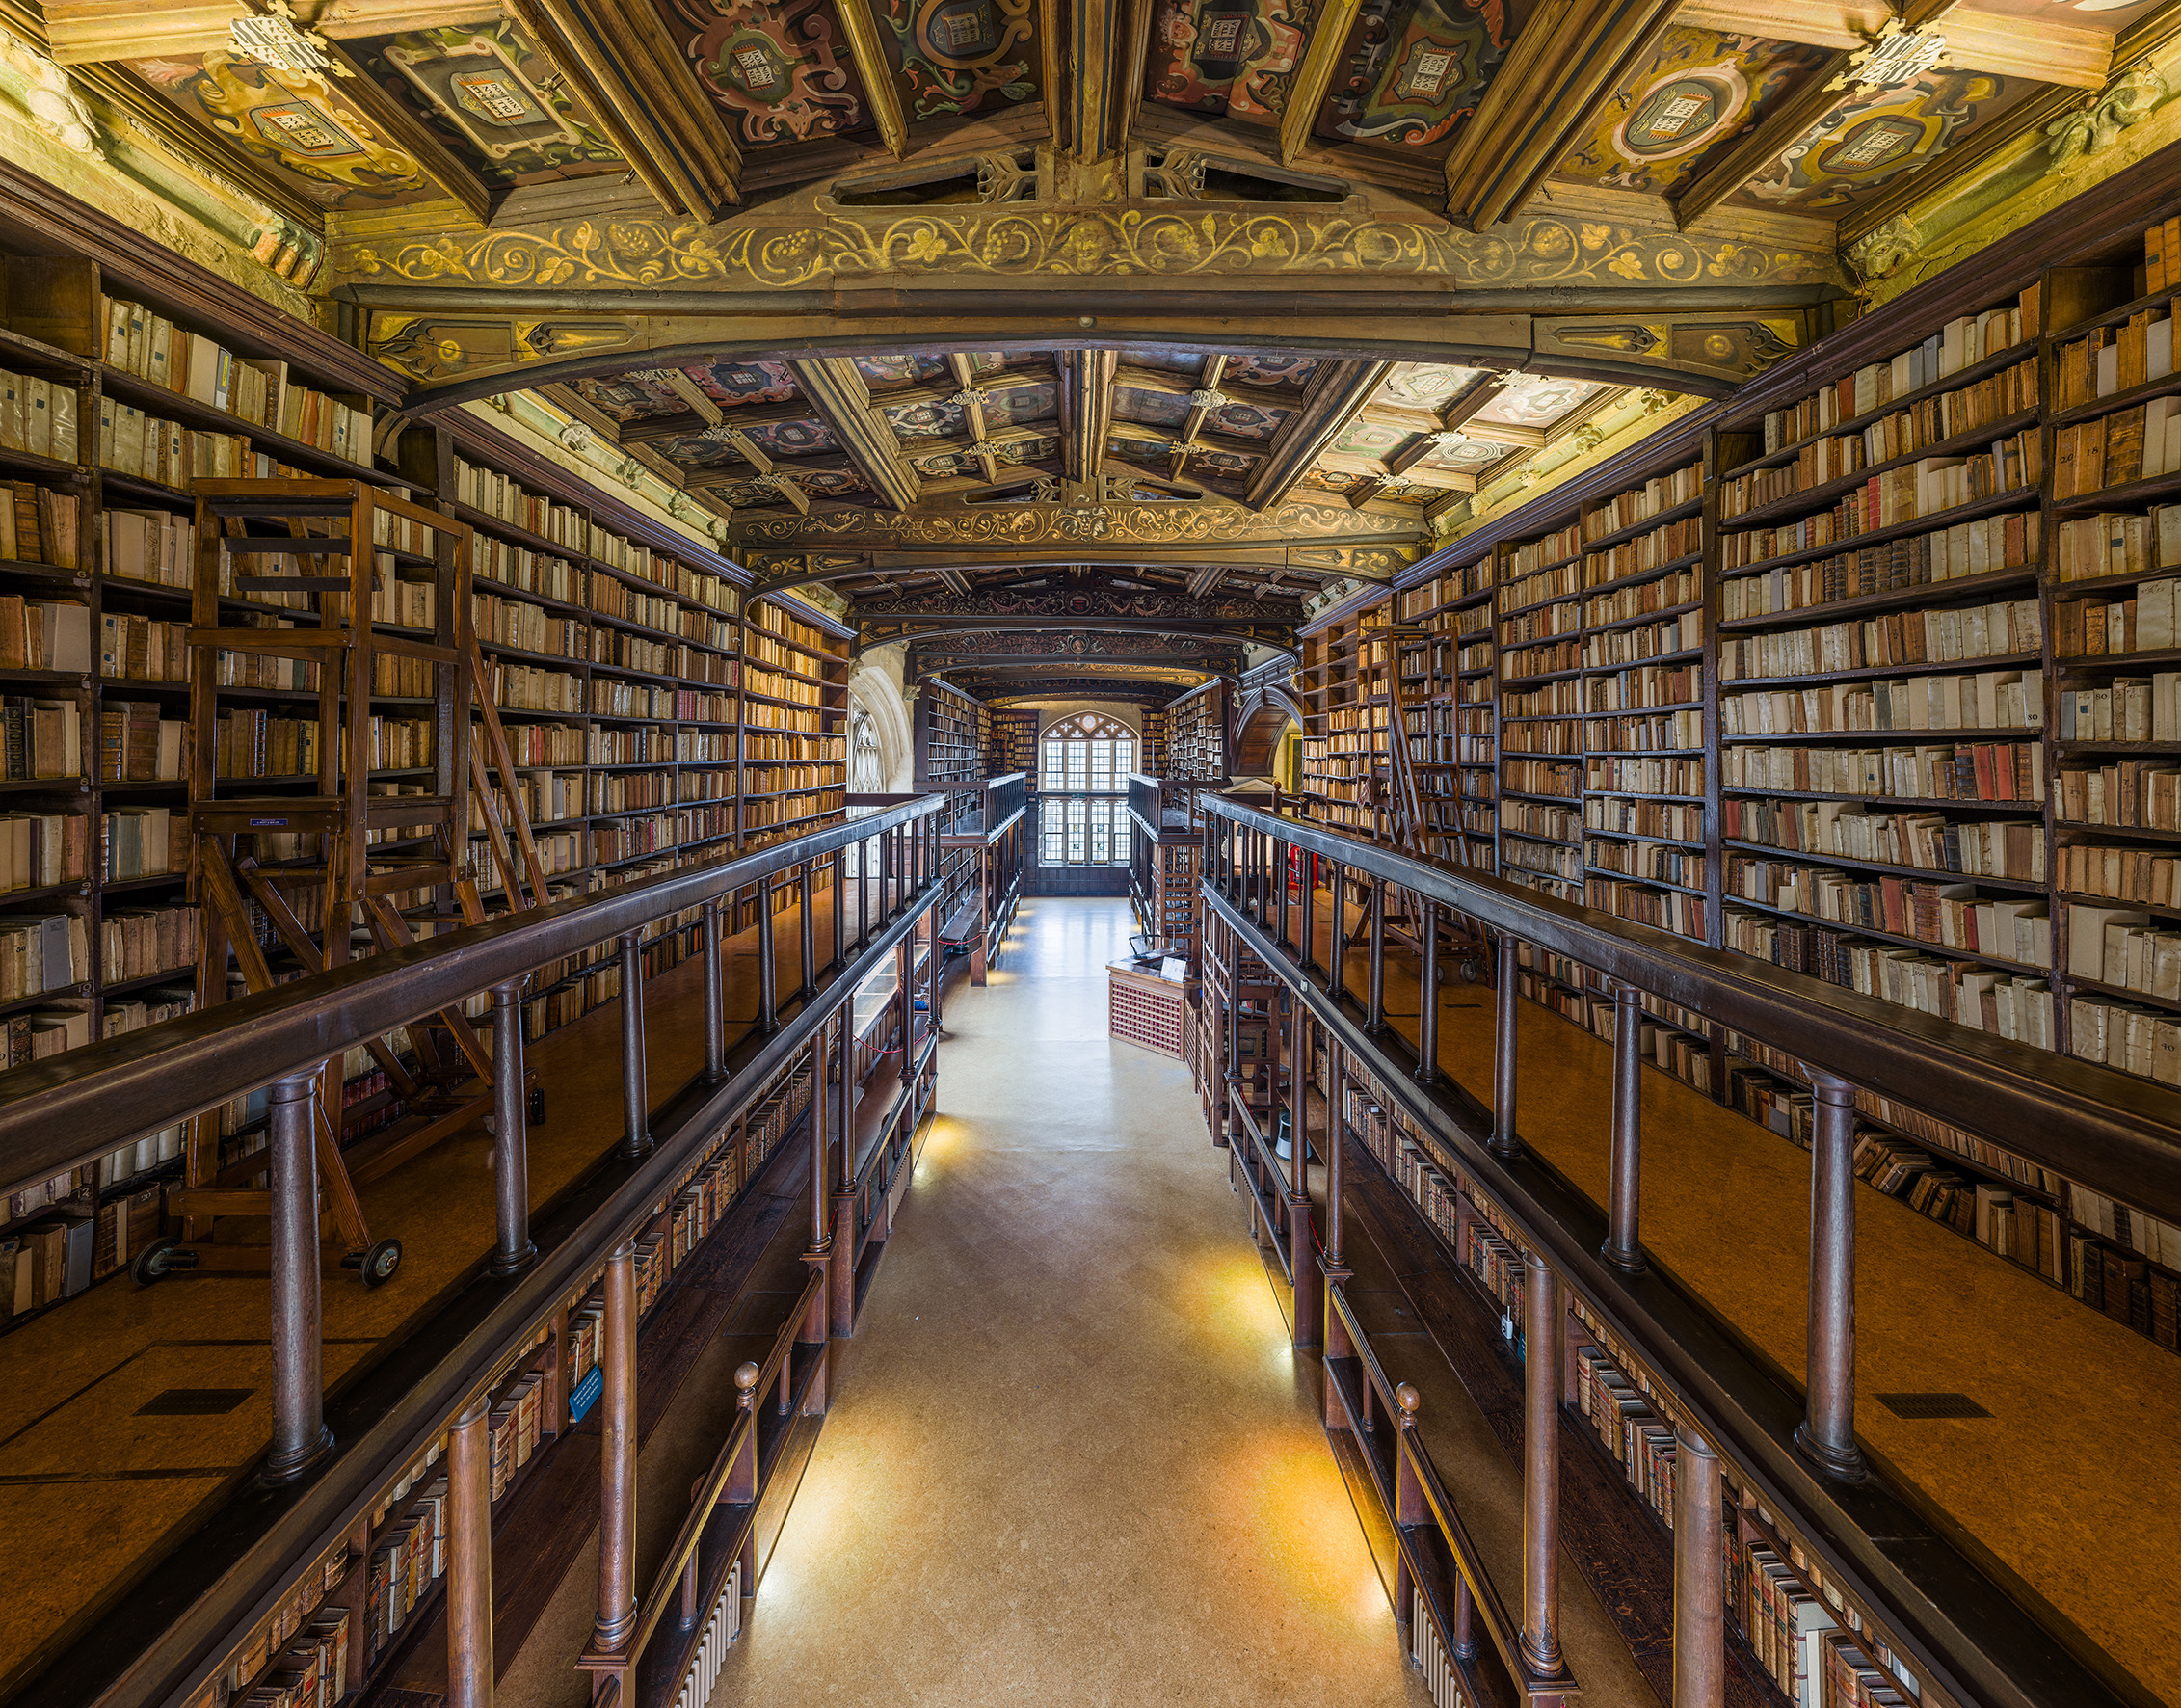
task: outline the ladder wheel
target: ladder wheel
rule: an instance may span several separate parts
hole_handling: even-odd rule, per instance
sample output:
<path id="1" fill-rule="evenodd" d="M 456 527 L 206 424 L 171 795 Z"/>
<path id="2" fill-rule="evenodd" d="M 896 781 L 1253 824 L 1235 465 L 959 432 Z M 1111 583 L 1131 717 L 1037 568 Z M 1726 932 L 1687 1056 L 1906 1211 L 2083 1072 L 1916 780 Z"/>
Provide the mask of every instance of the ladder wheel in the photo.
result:
<path id="1" fill-rule="evenodd" d="M 148 1287 L 170 1272 L 170 1260 L 179 1243 L 173 1237 L 160 1237 L 139 1251 L 130 1264 L 130 1272 L 133 1280 L 141 1287 Z"/>
<path id="2" fill-rule="evenodd" d="M 529 1123 L 534 1126 L 541 1126 L 545 1123 L 546 1115 L 545 1091 L 542 1084 L 532 1086 L 529 1095 Z"/>
<path id="3" fill-rule="evenodd" d="M 1457 963 L 1459 979 L 1464 983 L 1474 985 L 1479 983 L 1482 977 L 1482 970 L 1479 960 L 1473 955 L 1465 957 Z"/>
<path id="4" fill-rule="evenodd" d="M 400 1265 L 402 1257 L 402 1246 L 397 1239 L 388 1238 L 373 1243 L 363 1255 L 360 1267 L 360 1278 L 367 1289 L 375 1289 L 393 1277 Z"/>

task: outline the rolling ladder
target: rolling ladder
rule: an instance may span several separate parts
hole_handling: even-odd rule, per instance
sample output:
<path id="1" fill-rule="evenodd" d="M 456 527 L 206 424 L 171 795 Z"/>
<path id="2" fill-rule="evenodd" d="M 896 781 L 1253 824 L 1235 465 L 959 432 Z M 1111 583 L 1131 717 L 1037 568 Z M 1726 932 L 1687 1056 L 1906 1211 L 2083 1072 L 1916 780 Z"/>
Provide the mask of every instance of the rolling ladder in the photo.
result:
<path id="1" fill-rule="evenodd" d="M 482 824 L 511 912 L 543 904 L 546 882 L 471 623 L 469 528 L 363 480 L 299 479 L 198 481 L 197 548 L 190 630 L 189 851 L 192 895 L 202 911 L 196 996 L 199 1008 L 350 961 L 361 942 L 381 953 L 416 942 L 404 898 L 441 897 L 426 917 L 475 924 L 487 916 L 468 854 L 472 822 Z M 386 1088 L 346 1104 L 342 1058 L 319 1069 L 315 1143 L 322 1196 L 322 1227 L 367 1287 L 384 1283 L 400 1264 L 399 1241 L 373 1237 L 357 1191 L 486 1114 L 492 1103 L 491 1054 L 461 1008 L 450 1006 L 407 1029 L 408 1060 L 393 1034 L 365 1045 Z M 263 1271 L 269 1248 L 228 1237 L 232 1219 L 269 1215 L 263 1151 L 223 1160 L 217 1115 L 192 1121 L 182 1184 L 169 1192 L 182 1233 L 146 1247 L 135 1267 L 140 1282 L 179 1270 Z M 374 709 L 427 725 L 429 752 L 391 755 L 423 763 L 385 764 L 395 732 L 379 740 Z M 269 687 L 294 707 L 316 708 L 270 743 L 250 702 Z M 268 752 L 293 768 L 268 778 Z"/>

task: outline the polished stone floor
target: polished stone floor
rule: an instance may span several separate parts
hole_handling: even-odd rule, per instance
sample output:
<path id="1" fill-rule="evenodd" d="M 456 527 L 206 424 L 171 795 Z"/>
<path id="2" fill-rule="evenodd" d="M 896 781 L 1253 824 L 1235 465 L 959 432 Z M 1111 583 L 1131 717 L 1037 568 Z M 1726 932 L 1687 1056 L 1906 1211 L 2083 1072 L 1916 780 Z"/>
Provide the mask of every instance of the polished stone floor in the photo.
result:
<path id="1" fill-rule="evenodd" d="M 1028 899 L 988 988 L 959 987 L 945 1005 L 938 1118 L 856 1341 L 845 1349 L 833 1410 L 716 1700 L 795 1704 L 1412 1704 L 1428 1701 L 1399 1659 L 1394 1620 L 1308 1389 L 1287 1346 L 1285 1325 L 1181 1063 L 1107 1039 L 1104 963 L 1125 950 L 1130 916 L 1122 900 Z"/>

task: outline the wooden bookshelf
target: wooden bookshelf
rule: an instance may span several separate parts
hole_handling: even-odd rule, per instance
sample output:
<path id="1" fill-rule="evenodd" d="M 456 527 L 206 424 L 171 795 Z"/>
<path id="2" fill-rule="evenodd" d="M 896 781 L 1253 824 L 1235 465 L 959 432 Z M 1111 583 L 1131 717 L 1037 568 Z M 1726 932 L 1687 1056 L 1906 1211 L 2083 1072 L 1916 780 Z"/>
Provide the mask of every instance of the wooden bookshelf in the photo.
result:
<path id="1" fill-rule="evenodd" d="M 1227 775 L 1226 722 L 1230 698 L 1227 680 L 1215 679 L 1167 704 L 1162 709 L 1164 729 L 1163 769 L 1152 774 L 1179 781 L 1209 783 L 1223 782 Z"/>
<path id="2" fill-rule="evenodd" d="M 0 710 L 6 721 L 6 887 L 0 890 L 0 928 L 23 972 L 0 991 L 9 1066 L 174 1017 L 193 1006 L 198 914 L 187 898 L 184 729 L 190 708 L 185 649 L 194 552 L 190 478 L 341 475 L 399 486 L 371 463 L 372 407 L 400 393 L 398 379 L 310 327 L 286 321 L 239 292 L 122 277 L 83 254 L 30 254 L 0 234 L 7 311 L 0 329 L 0 382 L 22 396 L 24 425 L 0 441 L 7 521 L 0 533 Z M 7 1328 L 121 1269 L 162 1228 L 162 1190 L 181 1170 L 180 1125 L 0 1203 L 0 1245 L 42 1279 L 4 1321 Z M 247 627 L 282 621 L 279 606 L 254 598 L 222 598 L 222 621 Z M 229 696 L 277 722 L 299 698 L 279 688 L 236 687 Z M 239 401 L 204 380 L 248 373 L 257 414 L 224 407 Z M 146 376 L 179 350 L 184 360 L 178 385 Z M 307 789 L 314 779 L 264 777 L 268 793 Z M 398 787 L 408 767 L 386 766 L 374 776 Z"/>
<path id="3" fill-rule="evenodd" d="M 993 738 L 993 712 L 982 702 L 937 678 L 924 677 L 917 699 L 914 734 L 917 774 L 919 780 L 937 786 L 971 783 L 995 773 L 988 770 Z"/>
<path id="4" fill-rule="evenodd" d="M 1335 610 L 1300 640 L 1306 791 L 1319 819 L 1384 839 L 1390 775 L 1373 707 L 1370 626 L 1395 621 L 1434 630 L 1397 641 L 1421 787 L 1497 796 L 1494 837 L 1463 807 L 1462 839 L 1515 881 L 1920 1009 L 2167 1083 L 2181 1082 L 2181 405 L 2169 347 L 2180 277 L 2157 284 L 2116 250 L 2109 267 L 2055 269 L 1950 305 L 1944 325 L 1905 326 L 1890 348 L 1864 333 L 1830 365 L 1819 350 L 1759 403 L 1723 405 L 1623 456 L 1578 493 L 1544 497 L 1419 565 L 1389 600 Z M 2027 1167 L 1996 1134 L 1934 1134 L 1913 1110 L 1864 1111 L 1868 1178 L 2166 1345 L 2181 1346 L 2181 1236 Z M 1791 1073 L 1693 1014 L 1649 1003 L 1647 1058 L 1777 1130 L 1795 1129 L 1803 1089 Z M 1592 970 L 1540 956 L 1520 971 L 1525 994 L 1603 1036 L 1612 994 Z M 1436 652 L 1449 620 L 1490 603 L 1493 631 L 1449 672 Z M 1491 681 L 1494 721 L 1416 727 Z"/>

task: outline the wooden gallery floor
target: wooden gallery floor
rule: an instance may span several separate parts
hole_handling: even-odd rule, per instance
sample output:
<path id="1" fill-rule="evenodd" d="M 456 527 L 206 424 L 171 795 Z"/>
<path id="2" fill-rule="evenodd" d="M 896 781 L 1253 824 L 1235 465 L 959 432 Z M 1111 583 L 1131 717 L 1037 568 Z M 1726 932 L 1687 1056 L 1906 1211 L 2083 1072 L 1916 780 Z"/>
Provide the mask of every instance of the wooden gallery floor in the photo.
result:
<path id="1" fill-rule="evenodd" d="M 1295 1357 L 1218 1152 L 1210 1148 L 1184 1064 L 1107 1039 L 1105 962 L 1124 952 L 1131 919 L 1124 900 L 1027 898 L 990 986 L 953 991 L 945 1003 L 937 1118 L 855 1342 L 843 1351 L 835 1405 L 716 1700 L 779 1704 L 1426 1704 L 1400 1663 L 1392 1615 L 1317 1415 L 1317 1363 Z M 573 1705 L 581 1697 L 564 1687 L 539 1699 Z"/>
<path id="2" fill-rule="evenodd" d="M 0 1339 L 0 1531 L 13 1538 L 0 1560 L 0 1695 L 224 1499 L 263 1452 L 270 1437 L 269 1291 L 263 1276 L 177 1276 L 144 1290 L 119 1275 Z M 360 1191 L 373 1233 L 402 1239 L 404 1261 L 393 1280 L 372 1292 L 332 1267 L 323 1279 L 326 1380 L 331 1390 L 422 1320 L 492 1246 L 494 1234 L 490 1137 L 479 1125 Z M 582 1175 L 618 1140 L 622 1128 L 618 1002 L 608 1003 L 531 1046 L 527 1058 L 548 1090 L 547 1121 L 532 1134 L 529 1182 L 533 1205 L 545 1203 Z M 701 963 L 692 959 L 647 985 L 650 1085 L 654 1107 L 702 1070 Z M 758 1011 L 756 928 L 729 940 L 724 995 L 730 1043 L 749 1028 Z M 170 1388 L 248 1390 L 248 1398 L 221 1416 L 143 1415 L 141 1408 Z M 784 997 L 799 983 L 797 913 L 779 915 L 777 988 Z M 812 907 L 819 957 L 831 952 L 830 889 Z"/>
<path id="3" fill-rule="evenodd" d="M 1965 1542 L 2118 1661 L 2154 1700 L 2181 1702 L 2181 1580 L 2167 1563 L 2181 1533 L 2181 1480 L 2172 1469 L 2181 1436 L 2181 1361 L 2170 1351 L 2092 1311 L 2039 1277 L 1868 1187 L 1857 1190 L 1857 1430 L 1874 1460 L 1949 1519 Z M 1805 1371 L 1809 1154 L 1661 1071 L 1644 1072 L 1641 1233 L 1650 1261 L 1702 1299 L 1799 1388 Z M 1527 1001 L 1520 1004 L 1518 1127 L 1521 1136 L 1602 1208 L 1609 1194 L 1610 1045 Z M 1490 1103 L 1494 997 L 1483 986 L 1445 985 L 1439 1055 L 1443 1069 L 1481 1102 Z M 1964 1393 L 1992 1415 L 1977 1420 L 1907 1420 L 1889 1411 L 1877 1394 Z M 1414 960 L 1397 949 L 1389 955 L 1388 1018 L 1413 1044 L 1418 1007 Z M 1330 896 L 1319 892 L 1317 959 L 1330 955 Z M 1363 989 L 1365 951 L 1349 959 L 1350 989 Z"/>

